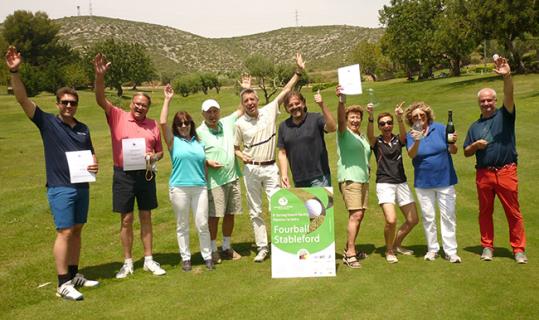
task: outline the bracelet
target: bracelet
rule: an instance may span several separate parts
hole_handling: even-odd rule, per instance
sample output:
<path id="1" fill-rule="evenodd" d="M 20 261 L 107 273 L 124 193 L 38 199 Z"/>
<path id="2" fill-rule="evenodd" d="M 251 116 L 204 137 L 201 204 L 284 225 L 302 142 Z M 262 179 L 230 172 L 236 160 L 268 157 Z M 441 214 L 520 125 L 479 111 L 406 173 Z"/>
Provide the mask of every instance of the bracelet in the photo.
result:
<path id="1" fill-rule="evenodd" d="M 300 71 L 296 70 L 295 73 L 297 76 L 301 76 L 302 74 Z"/>
<path id="2" fill-rule="evenodd" d="M 368 121 L 369 123 L 373 123 L 374 121 L 374 120 L 369 118 Z"/>
<path id="3" fill-rule="evenodd" d="M 19 72 L 18 68 L 17 70 L 9 69 L 9 72 L 13 74 L 18 73 Z"/>

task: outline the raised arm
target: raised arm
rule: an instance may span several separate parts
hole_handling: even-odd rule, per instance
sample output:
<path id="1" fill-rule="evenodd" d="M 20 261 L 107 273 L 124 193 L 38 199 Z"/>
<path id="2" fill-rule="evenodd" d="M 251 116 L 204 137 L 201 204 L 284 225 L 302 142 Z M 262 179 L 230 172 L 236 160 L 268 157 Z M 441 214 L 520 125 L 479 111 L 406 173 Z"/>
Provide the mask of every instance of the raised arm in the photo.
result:
<path id="1" fill-rule="evenodd" d="M 171 150 L 173 145 L 173 134 L 171 129 L 167 123 L 169 106 L 170 102 L 173 98 L 174 92 L 170 84 L 167 84 L 164 88 L 164 100 L 160 116 L 160 125 L 168 150 Z"/>
<path id="2" fill-rule="evenodd" d="M 295 73 L 276 98 L 279 105 L 281 104 L 284 97 L 289 91 L 291 91 L 300 78 L 301 74 L 305 67 L 305 62 L 302 57 L 300 53 L 296 53 L 296 69 Z"/>
<path id="3" fill-rule="evenodd" d="M 495 70 L 494 70 L 497 74 L 502 75 L 504 83 L 504 106 L 509 113 L 514 113 L 514 93 L 513 82 L 511 76 L 511 71 L 510 67 L 505 58 L 501 57 L 495 61 Z"/>
<path id="4" fill-rule="evenodd" d="M 17 101 L 21 106 L 26 115 L 31 119 L 33 118 L 35 113 L 36 107 L 33 101 L 28 98 L 26 90 L 24 85 L 20 77 L 19 70 L 22 63 L 22 60 L 20 52 L 18 52 L 14 46 L 9 46 L 9 47 L 5 56 L 7 67 L 9 68 L 11 81 L 11 85 Z"/>
<path id="5" fill-rule="evenodd" d="M 247 89 L 250 89 L 252 86 L 252 79 L 251 75 L 247 74 L 243 74 L 241 77 L 241 81 L 238 81 L 238 82 L 240 86 L 240 91 Z M 237 108 L 234 112 L 238 118 L 242 116 L 245 112 L 243 105 L 240 100 L 240 102 Z"/>
<path id="6" fill-rule="evenodd" d="M 367 136 L 369 143 L 371 147 L 375 147 L 374 146 L 376 142 L 376 138 L 374 134 L 374 117 L 373 113 L 374 105 L 370 102 L 367 106 L 368 117 Z"/>
<path id="7" fill-rule="evenodd" d="M 105 79 L 104 81 L 105 74 L 110 67 L 111 63 L 106 61 L 105 55 L 98 53 L 93 61 L 95 73 L 95 88 L 96 102 L 106 113 L 108 115 L 113 105 L 106 99 L 105 94 Z"/>
<path id="8" fill-rule="evenodd" d="M 322 111 L 325 122 L 324 131 L 328 133 L 337 131 L 336 130 L 337 126 L 334 118 L 329 110 L 327 106 L 323 101 L 322 95 L 320 94 L 320 90 L 318 90 L 314 97 L 315 101 L 320 107 Z"/>
<path id="9" fill-rule="evenodd" d="M 398 123 L 399 129 L 399 139 L 401 143 L 401 144 L 405 145 L 406 143 L 406 129 L 404 123 L 404 112 L 402 108 L 405 102 L 403 101 L 396 107 L 395 112 L 395 116 Z"/>
<path id="10" fill-rule="evenodd" d="M 336 94 L 338 98 L 338 104 L 337 113 L 338 117 L 337 122 L 337 128 L 340 133 L 344 132 L 347 128 L 345 111 L 344 104 L 346 100 L 346 96 L 345 95 L 341 93 L 342 88 L 339 84 L 336 89 Z"/>

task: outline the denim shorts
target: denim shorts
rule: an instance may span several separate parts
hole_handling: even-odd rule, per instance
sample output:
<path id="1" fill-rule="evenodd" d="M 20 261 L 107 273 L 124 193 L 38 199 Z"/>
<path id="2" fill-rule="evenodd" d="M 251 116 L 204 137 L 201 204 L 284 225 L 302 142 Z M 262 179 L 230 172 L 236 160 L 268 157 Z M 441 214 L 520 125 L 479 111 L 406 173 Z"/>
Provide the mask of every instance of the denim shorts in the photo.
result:
<path id="1" fill-rule="evenodd" d="M 81 188 L 65 187 L 59 186 L 61 187 L 50 187 L 47 189 L 47 193 L 49 204 L 54 220 L 55 225 L 57 230 L 62 229 L 70 228 L 77 224 L 83 224 L 87 222 L 87 218 L 89 205 L 89 188 Z"/>

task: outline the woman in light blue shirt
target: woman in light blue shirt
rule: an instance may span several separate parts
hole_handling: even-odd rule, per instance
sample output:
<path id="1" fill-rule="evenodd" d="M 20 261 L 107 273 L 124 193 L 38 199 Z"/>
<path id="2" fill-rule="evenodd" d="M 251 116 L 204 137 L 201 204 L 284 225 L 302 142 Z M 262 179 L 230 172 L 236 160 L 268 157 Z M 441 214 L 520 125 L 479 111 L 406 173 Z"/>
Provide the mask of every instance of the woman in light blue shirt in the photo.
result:
<path id="1" fill-rule="evenodd" d="M 169 196 L 176 216 L 177 228 L 177 237 L 182 263 L 182 270 L 191 271 L 191 254 L 189 248 L 189 208 L 193 211 L 194 219 L 199 238 L 201 254 L 208 270 L 213 270 L 214 266 L 211 257 L 211 245 L 208 224 L 208 199 L 206 175 L 206 161 L 203 143 L 199 141 L 196 131 L 196 126 L 191 116 L 186 112 L 180 111 L 175 114 L 171 128 L 167 125 L 167 121 L 169 105 L 174 93 L 170 85 L 166 85 L 164 92 L 165 96 L 160 118 L 160 125 L 172 160 L 172 170 L 169 182 Z M 215 165 L 213 162 L 207 165 Z"/>

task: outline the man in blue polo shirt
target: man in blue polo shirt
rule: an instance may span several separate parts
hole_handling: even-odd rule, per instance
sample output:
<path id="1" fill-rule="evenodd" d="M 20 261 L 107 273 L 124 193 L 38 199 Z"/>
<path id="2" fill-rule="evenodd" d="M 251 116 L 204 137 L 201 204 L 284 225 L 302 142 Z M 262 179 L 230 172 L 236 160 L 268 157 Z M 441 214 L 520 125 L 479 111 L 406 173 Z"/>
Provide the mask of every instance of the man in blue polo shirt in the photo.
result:
<path id="1" fill-rule="evenodd" d="M 90 150 L 93 156 L 94 163 L 87 168 L 88 172 L 97 173 L 98 167 L 93 148 L 88 127 L 74 118 L 78 104 L 78 94 L 71 88 L 60 88 L 56 93 L 58 115 L 54 115 L 43 111 L 32 101 L 28 98 L 25 87 L 19 74 L 19 69 L 22 62 L 21 54 L 17 52 L 15 47 L 10 46 L 6 54 L 6 63 L 10 71 L 11 83 L 16 98 L 25 113 L 40 131 L 44 147 L 47 182 L 47 195 L 57 232 L 53 250 L 58 278 L 57 296 L 70 300 L 83 300 L 83 296 L 75 287 L 93 287 L 98 285 L 98 281 L 88 280 L 78 272 L 78 268 L 81 244 L 81 231 L 87 220 L 89 201 L 89 183 L 71 183 L 69 169 L 66 152 Z"/>
<path id="2" fill-rule="evenodd" d="M 510 67 L 505 58 L 500 57 L 495 60 L 495 72 L 503 77 L 504 87 L 504 94 L 503 107 L 496 109 L 496 92 L 490 88 L 481 89 L 478 93 L 478 100 L 481 112 L 481 117 L 470 126 L 464 145 L 464 153 L 466 157 L 476 156 L 476 182 L 479 204 L 479 222 L 483 251 L 480 260 L 491 261 L 493 257 L 494 245 L 494 230 L 493 223 L 494 197 L 498 196 L 505 212 L 509 227 L 511 244 L 516 262 L 524 265 L 528 260 L 525 253 L 526 238 L 524 227 L 524 220 L 519 206 L 518 195 L 517 156 L 515 138 L 515 125 L 516 113 Z"/>

